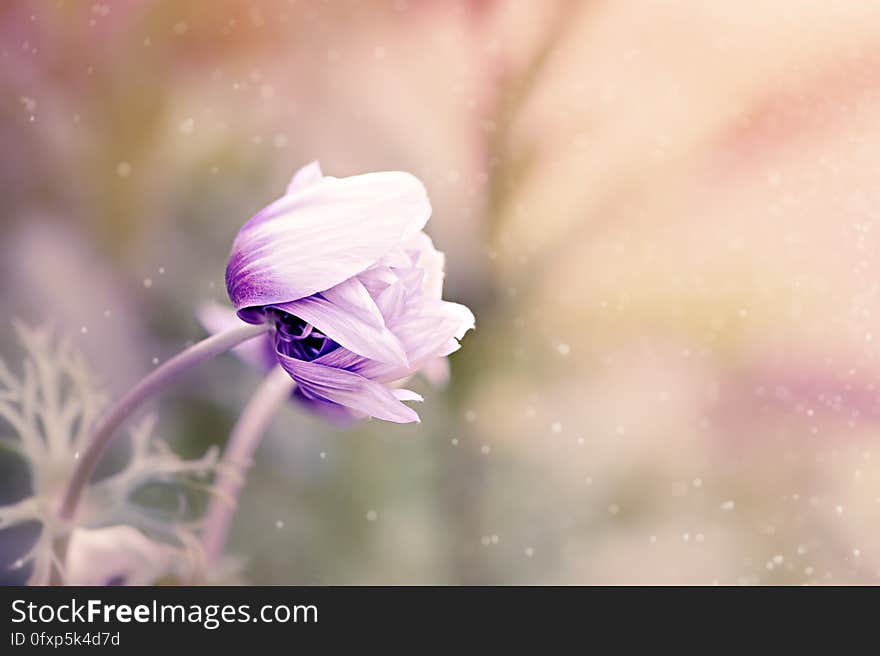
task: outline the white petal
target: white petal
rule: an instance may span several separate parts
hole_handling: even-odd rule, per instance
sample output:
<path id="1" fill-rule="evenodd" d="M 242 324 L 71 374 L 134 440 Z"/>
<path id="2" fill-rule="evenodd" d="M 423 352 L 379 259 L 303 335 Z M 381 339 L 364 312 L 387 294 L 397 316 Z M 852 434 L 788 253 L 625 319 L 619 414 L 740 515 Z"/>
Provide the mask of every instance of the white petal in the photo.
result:
<path id="1" fill-rule="evenodd" d="M 433 387 L 443 387 L 448 384 L 451 376 L 449 361 L 446 357 L 438 357 L 428 361 L 421 369 L 420 372 Z"/>
<path id="2" fill-rule="evenodd" d="M 67 573 L 66 582 L 72 585 L 106 585 L 113 580 L 125 585 L 148 585 L 172 571 L 178 553 L 172 547 L 152 541 L 131 526 L 121 525 L 98 529 L 75 529 L 70 536 L 66 565 Z"/>
<path id="3" fill-rule="evenodd" d="M 398 400 L 402 401 L 423 402 L 424 398 L 419 394 L 411 390 L 400 388 L 390 390 L 392 393 Z"/>
<path id="4" fill-rule="evenodd" d="M 318 161 L 314 161 L 299 169 L 294 175 L 287 188 L 287 194 L 303 189 L 320 180 L 324 177 Z"/>
<path id="5" fill-rule="evenodd" d="M 445 255 L 436 249 L 430 237 L 425 232 L 420 232 L 400 247 L 406 250 L 412 249 L 417 252 L 415 266 L 425 271 L 425 275 L 423 283 L 423 292 L 426 299 L 435 300 L 441 300 L 444 277 Z"/>
<path id="6" fill-rule="evenodd" d="M 342 368 L 354 371 L 365 377 L 383 382 L 389 382 L 399 380 L 415 373 L 432 359 L 448 355 L 458 349 L 457 335 L 463 335 L 473 324 L 473 316 L 467 308 L 454 303 L 435 302 L 428 305 L 429 313 L 407 315 L 389 327 L 400 340 L 404 347 L 409 361 L 409 367 L 403 367 L 362 357 L 345 349 L 338 349 L 319 358 L 314 362 L 328 366 Z"/>
<path id="7" fill-rule="evenodd" d="M 398 245 L 420 231 L 430 217 L 430 206 L 424 186 L 412 175 L 401 172 L 378 172 L 340 179 L 325 177 L 284 197 L 266 208 L 245 224 L 235 240 L 226 273 L 227 289 L 236 309 L 277 304 L 297 300 L 328 289 L 369 268 Z"/>

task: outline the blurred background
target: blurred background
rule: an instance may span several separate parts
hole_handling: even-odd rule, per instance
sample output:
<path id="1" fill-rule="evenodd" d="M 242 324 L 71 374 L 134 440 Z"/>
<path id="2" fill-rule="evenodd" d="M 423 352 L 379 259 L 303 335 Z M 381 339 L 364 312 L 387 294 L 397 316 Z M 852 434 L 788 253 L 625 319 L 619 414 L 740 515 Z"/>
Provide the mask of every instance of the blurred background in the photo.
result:
<path id="1" fill-rule="evenodd" d="M 755 3 L 681 1 L 459 2 L 404 0 L 149 2 L 58 2 L 0 4 L 0 195 L 0 308 L 0 354 L 14 366 L 19 357 L 10 318 L 52 323 L 71 335 L 113 396 L 203 333 L 193 314 L 200 302 L 225 299 L 223 274 L 231 241 L 244 219 L 281 194 L 294 169 L 317 158 L 330 176 L 386 169 L 410 170 L 426 183 L 435 209 L 428 230 L 447 257 L 446 297 L 472 306 L 478 326 L 452 358 L 452 382 L 445 390 L 416 387 L 426 397 L 420 426 L 365 422 L 342 432 L 291 406 L 278 417 L 258 453 L 231 536 L 230 552 L 242 557 L 245 581 L 260 584 L 876 583 L 880 577 L 880 138 L 880 3 L 797 0 Z M 194 370 L 159 402 L 160 433 L 187 456 L 222 442 L 261 376 L 229 355 Z"/>

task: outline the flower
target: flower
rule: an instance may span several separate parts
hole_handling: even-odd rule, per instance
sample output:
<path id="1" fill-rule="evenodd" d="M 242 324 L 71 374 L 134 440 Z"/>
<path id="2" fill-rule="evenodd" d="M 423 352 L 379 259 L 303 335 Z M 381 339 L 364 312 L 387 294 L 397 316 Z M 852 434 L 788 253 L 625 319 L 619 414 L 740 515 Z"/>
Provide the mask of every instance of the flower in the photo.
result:
<path id="1" fill-rule="evenodd" d="M 162 580 L 190 581 L 201 566 L 197 542 L 179 547 L 152 540 L 133 527 L 124 524 L 96 529 L 77 528 L 70 533 L 65 570 L 65 583 L 69 585 L 129 585 L 140 586 L 154 584 Z"/>
<path id="2" fill-rule="evenodd" d="M 246 222 L 234 241 L 226 273 L 227 291 L 239 318 L 248 323 L 272 323 L 272 355 L 298 385 L 297 395 L 315 408 L 402 423 L 418 421 L 417 413 L 401 402 L 422 400 L 413 391 L 388 387 L 420 371 L 437 369 L 436 360 L 455 352 L 463 335 L 474 326 L 474 316 L 466 306 L 442 300 L 444 258 L 423 230 L 432 210 L 423 185 L 412 175 L 401 172 L 376 172 L 344 178 L 323 176 L 316 161 L 296 172 L 286 194 Z"/>

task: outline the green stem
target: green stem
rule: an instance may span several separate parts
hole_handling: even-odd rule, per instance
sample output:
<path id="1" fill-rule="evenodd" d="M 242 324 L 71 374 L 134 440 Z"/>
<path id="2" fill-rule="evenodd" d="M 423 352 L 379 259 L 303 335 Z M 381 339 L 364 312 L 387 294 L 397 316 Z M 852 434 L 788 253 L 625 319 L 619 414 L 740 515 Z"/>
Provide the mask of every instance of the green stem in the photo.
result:
<path id="1" fill-rule="evenodd" d="M 209 566 L 215 563 L 222 553 L 240 492 L 244 485 L 246 472 L 252 462 L 252 457 L 266 430 L 280 407 L 290 396 L 295 387 L 295 383 L 283 368 L 276 366 L 267 376 L 244 409 L 231 433 L 222 461 L 217 488 L 217 494 L 211 501 L 205 520 L 205 528 L 202 539 L 206 561 Z"/>
<path id="2" fill-rule="evenodd" d="M 204 361 L 227 351 L 243 342 L 264 334 L 270 327 L 266 324 L 256 325 L 244 324 L 205 339 L 184 350 L 155 369 L 132 388 L 99 420 L 93 430 L 91 440 L 85 451 L 79 455 L 76 467 L 66 487 L 58 516 L 64 521 L 73 517 L 82 493 L 101 457 L 116 433 L 117 428 L 146 400 L 170 383 L 186 370 Z"/>

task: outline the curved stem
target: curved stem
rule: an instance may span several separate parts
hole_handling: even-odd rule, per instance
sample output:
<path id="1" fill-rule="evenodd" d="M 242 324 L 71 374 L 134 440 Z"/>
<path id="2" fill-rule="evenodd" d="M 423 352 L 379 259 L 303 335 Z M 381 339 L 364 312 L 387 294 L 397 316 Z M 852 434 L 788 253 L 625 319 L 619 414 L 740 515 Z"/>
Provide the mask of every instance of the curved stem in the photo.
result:
<path id="1" fill-rule="evenodd" d="M 79 457 L 76 467 L 66 487 L 59 513 L 60 519 L 70 519 L 73 515 L 81 495 L 104 451 L 111 442 L 116 430 L 141 404 L 187 369 L 224 352 L 248 340 L 265 333 L 270 327 L 265 324 L 257 325 L 245 324 L 207 338 L 191 346 L 160 365 L 127 392 L 95 425 L 89 445 Z"/>
<path id="2" fill-rule="evenodd" d="M 237 500 L 245 481 L 246 470 L 252 464 L 252 457 L 264 434 L 279 408 L 290 396 L 296 384 L 280 366 L 276 366 L 262 382 L 243 411 L 233 429 L 223 456 L 217 487 L 217 494 L 211 501 L 206 516 L 202 540 L 205 551 L 205 558 L 208 565 L 214 564 L 221 554 L 237 504 Z"/>

